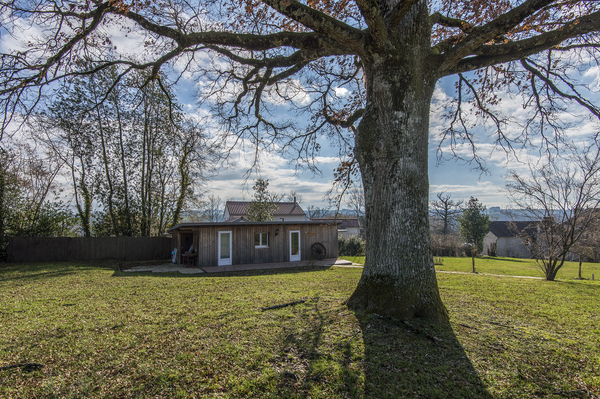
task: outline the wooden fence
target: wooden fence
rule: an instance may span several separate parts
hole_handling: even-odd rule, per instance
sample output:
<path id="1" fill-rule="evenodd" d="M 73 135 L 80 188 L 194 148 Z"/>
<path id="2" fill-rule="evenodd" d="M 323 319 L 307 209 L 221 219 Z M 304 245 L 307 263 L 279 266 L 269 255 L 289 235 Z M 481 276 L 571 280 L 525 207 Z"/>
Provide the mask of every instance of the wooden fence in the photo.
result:
<path id="1" fill-rule="evenodd" d="M 162 237 L 51 237 L 10 237 L 8 247 L 8 262 L 53 262 L 111 260 L 133 261 L 140 260 L 154 260 L 170 258 L 173 247 L 171 238 Z"/>

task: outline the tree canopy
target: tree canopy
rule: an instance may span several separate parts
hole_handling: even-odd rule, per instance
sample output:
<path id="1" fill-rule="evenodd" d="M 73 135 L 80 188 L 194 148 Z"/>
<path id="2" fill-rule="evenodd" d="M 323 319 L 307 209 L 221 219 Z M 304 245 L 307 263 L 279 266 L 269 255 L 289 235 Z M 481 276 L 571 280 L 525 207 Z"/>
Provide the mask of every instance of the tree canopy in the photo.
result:
<path id="1" fill-rule="evenodd" d="M 315 138 L 320 129 L 335 135 L 346 155 L 352 152 L 352 136 L 342 129 L 354 125 L 365 112 L 367 92 L 364 83 L 365 66 L 378 63 L 375 54 L 412 53 L 417 46 L 404 43 L 402 37 L 414 18 L 418 18 L 418 36 L 425 45 L 423 56 L 433 80 L 458 73 L 457 87 L 459 94 L 445 133 L 452 140 L 474 141 L 464 117 L 467 105 L 496 124 L 498 141 L 510 145 L 514 139 L 503 132 L 504 118 L 493 113 L 493 105 L 497 104 L 496 90 L 502 87 L 522 93 L 533 112 L 525 127 L 536 131 L 561 127 L 554 115 L 561 107 L 561 100 L 577 102 L 598 117 L 598 107 L 581 95 L 585 90 L 570 80 L 572 61 L 596 62 L 600 22 L 600 6 L 597 1 L 551 0 L 474 1 L 458 0 L 427 1 L 421 0 L 322 0 L 316 1 L 272 0 L 168 2 L 135 0 L 36 2 L 13 0 L 0 2 L 5 29 L 22 40 L 21 46 L 3 54 L 0 69 L 0 103 L 4 111 L 3 130 L 14 116 L 30 112 L 44 93 L 43 87 L 53 90 L 63 77 L 97 72 L 118 65 L 121 78 L 136 70 L 149 70 L 148 79 L 162 80 L 157 71 L 169 65 L 182 77 L 191 72 L 204 83 L 201 95 L 209 96 L 232 132 L 251 139 L 257 144 L 268 145 L 277 139 L 284 148 L 293 147 L 307 159 L 320 148 Z M 302 111 L 310 112 L 310 125 L 303 134 L 296 134 L 293 121 L 269 119 L 274 101 L 291 101 Z M 147 47 L 147 51 L 134 53 L 115 43 L 119 35 L 130 36 Z M 342 88 L 351 95 L 338 96 Z M 464 75 L 470 71 L 478 71 L 477 75 Z M 84 61 L 89 67 L 81 71 Z"/>

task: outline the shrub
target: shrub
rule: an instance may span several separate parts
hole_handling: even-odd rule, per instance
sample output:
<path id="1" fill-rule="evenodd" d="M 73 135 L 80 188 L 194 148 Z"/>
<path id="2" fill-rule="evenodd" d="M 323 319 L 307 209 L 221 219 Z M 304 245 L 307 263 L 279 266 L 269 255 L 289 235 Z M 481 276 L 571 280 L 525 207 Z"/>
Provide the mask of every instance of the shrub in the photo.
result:
<path id="1" fill-rule="evenodd" d="M 347 237 L 349 238 L 340 237 L 338 240 L 338 256 L 363 256 L 365 253 L 365 241 L 361 240 L 357 237 Z"/>
<path id="2" fill-rule="evenodd" d="M 436 233 L 432 233 L 430 237 L 431 243 L 432 252 L 434 256 L 450 256 L 454 257 L 459 256 L 464 256 L 465 252 L 467 249 L 464 244 L 464 243 L 457 234 L 451 234 L 445 235 Z"/>

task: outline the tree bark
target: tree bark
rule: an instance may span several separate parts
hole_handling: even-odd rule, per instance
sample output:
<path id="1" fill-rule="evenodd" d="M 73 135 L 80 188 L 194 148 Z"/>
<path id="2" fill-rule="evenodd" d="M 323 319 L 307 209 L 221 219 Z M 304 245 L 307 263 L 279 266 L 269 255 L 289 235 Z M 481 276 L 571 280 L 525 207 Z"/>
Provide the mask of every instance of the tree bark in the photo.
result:
<path id="1" fill-rule="evenodd" d="M 111 175 L 110 164 L 108 157 L 107 140 L 105 133 L 103 121 L 105 119 L 101 113 L 99 104 L 95 107 L 96 109 L 97 125 L 101 144 L 102 160 L 103 168 L 105 173 L 108 190 L 107 203 L 112 226 L 112 233 L 119 236 L 113 200 L 114 196 L 114 188 Z M 94 89 L 94 103 L 98 104 L 99 102 L 98 96 Z M 93 85 L 96 82 L 92 82 Z"/>
<path id="2" fill-rule="evenodd" d="M 0 261 L 3 261 L 5 256 L 4 249 L 5 231 L 4 220 L 7 213 L 5 203 L 5 193 L 6 181 L 5 174 L 7 169 L 3 159 L 0 159 Z M 2 149 L 0 149 L 0 155 L 4 157 L 5 155 Z"/>
<path id="3" fill-rule="evenodd" d="M 191 184 L 189 173 L 188 169 L 186 165 L 187 164 L 190 151 L 186 142 L 183 147 L 180 160 L 178 166 L 178 171 L 180 175 L 179 188 L 179 192 L 175 206 L 172 219 L 172 226 L 178 224 L 181 217 L 181 213 L 185 202 L 188 189 Z"/>
<path id="4" fill-rule="evenodd" d="M 546 265 L 545 272 L 546 281 L 554 281 L 559 270 L 562 266 L 564 264 L 564 260 L 560 261 L 551 256 L 550 256 Z"/>
<path id="5" fill-rule="evenodd" d="M 77 212 L 83 231 L 84 237 L 91 237 L 91 223 L 90 223 L 92 203 L 92 196 L 86 182 L 86 167 L 84 157 L 82 156 L 77 157 L 74 153 L 70 163 L 73 191 Z M 80 162 L 80 176 L 78 180 L 76 173 L 77 168 L 75 165 L 75 158 L 79 158 Z"/>
<path id="6" fill-rule="evenodd" d="M 120 107 L 123 105 L 118 97 L 118 92 L 113 93 L 113 103 L 115 110 L 117 121 L 117 126 L 119 133 L 119 142 L 120 158 L 122 171 L 123 187 L 123 196 L 125 211 L 125 236 L 133 236 L 132 210 L 130 207 L 129 198 L 128 177 L 127 179 L 128 171 L 125 150 L 123 130 L 123 121 L 121 116 Z"/>
<path id="7" fill-rule="evenodd" d="M 429 25 L 418 19 L 427 18 L 426 9 L 412 15 L 414 27 L 395 37 L 397 47 L 406 50 L 375 54 L 363 64 L 366 81 L 367 101 L 364 115 L 357 129 L 355 153 L 361 169 L 366 205 L 366 260 L 362 276 L 355 291 L 347 302 L 352 309 L 405 319 L 420 317 L 438 320 L 448 319 L 447 313 L 439 294 L 430 245 L 428 209 L 429 182 L 428 177 L 428 143 L 430 102 L 437 78 L 432 59 L 428 59 L 429 49 Z"/>

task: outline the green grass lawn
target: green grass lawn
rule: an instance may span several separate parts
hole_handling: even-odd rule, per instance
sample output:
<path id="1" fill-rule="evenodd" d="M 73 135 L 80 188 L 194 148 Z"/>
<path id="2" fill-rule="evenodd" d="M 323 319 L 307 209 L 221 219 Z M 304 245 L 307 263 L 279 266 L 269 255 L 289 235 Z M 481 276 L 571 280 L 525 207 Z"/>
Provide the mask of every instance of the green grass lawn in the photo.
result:
<path id="1" fill-rule="evenodd" d="M 556 282 L 480 275 L 438 274 L 440 291 L 452 319 L 449 325 L 435 326 L 416 320 L 408 324 L 349 311 L 343 304 L 360 278 L 361 268 L 329 268 L 245 273 L 236 275 L 194 275 L 115 272 L 115 264 L 44 264 L 10 265 L 0 268 L 0 367 L 29 362 L 44 364 L 40 370 L 0 369 L 0 398 L 81 398 L 85 397 L 154 398 L 258 398 L 567 398 L 600 397 L 600 282 L 565 280 Z M 305 303 L 264 311 L 260 308 L 300 300 Z"/>
<path id="2" fill-rule="evenodd" d="M 544 274 L 535 261 L 531 259 L 508 258 L 496 257 L 483 257 L 475 259 L 476 271 L 480 273 L 540 277 L 544 277 Z M 443 271 L 472 272 L 472 262 L 470 257 L 443 257 L 443 265 L 436 265 L 436 270 Z M 578 262 L 566 262 L 564 266 L 560 269 L 557 275 L 557 280 L 570 280 L 578 278 Z M 593 273 L 596 280 L 600 280 L 600 264 L 596 263 L 582 263 L 582 279 L 591 279 Z M 355 263 L 364 264 L 364 256 L 362 257 L 340 257 L 343 259 L 349 260 Z"/>

